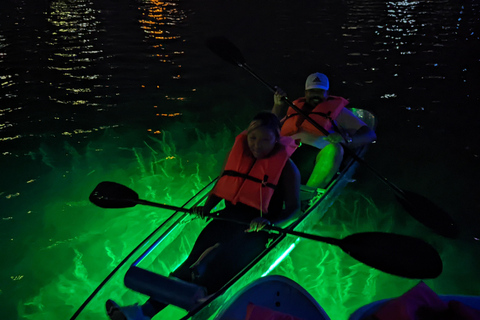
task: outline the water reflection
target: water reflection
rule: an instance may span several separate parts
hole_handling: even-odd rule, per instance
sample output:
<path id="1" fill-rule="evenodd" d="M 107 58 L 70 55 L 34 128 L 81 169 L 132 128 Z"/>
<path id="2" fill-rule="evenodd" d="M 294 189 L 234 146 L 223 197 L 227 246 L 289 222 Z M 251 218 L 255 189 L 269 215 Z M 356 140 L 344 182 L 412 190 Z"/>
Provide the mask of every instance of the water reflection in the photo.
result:
<path id="1" fill-rule="evenodd" d="M 404 49 L 405 46 L 409 44 L 406 37 L 415 36 L 418 32 L 416 17 L 418 13 L 417 7 L 419 3 L 418 1 L 393 1 L 387 2 L 387 16 L 392 19 L 392 23 L 388 23 L 382 27 L 386 30 L 385 37 L 386 41 L 393 45 L 396 50 L 400 50 L 400 54 L 415 54 L 416 52 L 409 49 Z"/>
<path id="2" fill-rule="evenodd" d="M 178 29 L 174 30 L 173 28 L 179 25 L 186 17 L 184 11 L 178 8 L 178 3 L 172 1 L 144 0 L 142 17 L 139 21 L 141 27 L 148 36 L 149 38 L 153 40 L 152 47 L 158 49 L 154 54 L 154 56 L 158 57 L 160 62 L 175 64 L 174 57 L 185 53 L 182 51 L 164 52 L 164 45 L 166 41 L 180 40 L 181 36 L 177 33 Z"/>
<path id="3" fill-rule="evenodd" d="M 8 73 L 6 69 L 2 68 L 0 75 L 0 80 L 2 91 L 6 88 L 10 87 L 14 84 L 12 75 Z M 4 35 L 0 34 L 0 64 L 3 63 L 7 55 L 6 49 L 8 45 L 7 44 L 6 39 Z M 8 107 L 8 103 L 4 103 L 0 108 L 0 119 L 4 119 L 12 112 L 12 108 Z M 12 122 L 4 120 L 6 122 L 0 122 L 0 132 L 2 132 L 8 128 L 12 127 Z M 13 140 L 19 137 L 0 137 L 0 141 Z M 9 93 L 4 95 L 4 99 L 12 97 L 13 95 Z"/>
<path id="4" fill-rule="evenodd" d="M 169 75 L 170 79 L 162 79 L 156 74 L 149 78 L 147 84 L 142 85 L 142 87 L 152 90 L 150 95 L 153 97 L 157 96 L 159 89 L 163 96 L 156 98 L 165 101 L 185 101 L 187 98 L 181 94 L 170 92 L 165 92 L 162 90 L 166 81 L 172 80 L 176 81 L 182 78 L 180 58 L 184 55 L 183 45 L 175 45 L 182 40 L 179 26 L 183 23 L 187 17 L 186 13 L 179 6 L 179 1 L 144 0 L 140 8 L 141 12 L 141 17 L 138 21 L 142 30 L 146 35 L 146 40 L 153 50 L 151 57 L 157 61 L 169 65 Z M 154 109 L 152 114 L 156 117 L 169 117 L 163 111 L 168 109 L 165 105 L 159 107 L 158 101 L 154 101 L 149 107 Z M 160 123 L 156 122 L 153 127 L 149 127 L 147 131 L 154 134 L 159 134 L 163 131 L 160 127 Z M 155 78 L 161 83 L 155 84 L 149 83 Z M 181 113 L 175 112 L 175 116 L 181 116 Z"/>
<path id="5" fill-rule="evenodd" d="M 0 34 L 0 63 L 3 63 L 7 55 L 6 48 L 8 46 L 6 40 L 5 36 L 2 34 Z M 6 74 L 6 70 L 2 70 L 2 74 L 0 74 L 1 86 L 3 88 L 7 87 L 11 85 L 11 80 L 10 80 L 12 76 L 8 74 Z"/>
<path id="6" fill-rule="evenodd" d="M 115 122 L 117 110 L 135 105 L 138 117 L 145 121 L 145 110 L 148 117 L 155 118 L 160 114 L 178 110 L 157 110 L 161 101 L 185 101 L 185 95 L 165 90 L 170 81 L 177 81 L 182 78 L 180 57 L 184 55 L 184 42 L 179 32 L 179 24 L 184 22 L 186 15 L 177 1 L 139 0 L 136 7 L 127 6 L 105 7 L 91 0 L 68 1 L 55 0 L 43 3 L 43 7 L 30 11 L 16 7 L 21 13 L 5 23 L 4 34 L 0 34 L 0 78 L 1 88 L 0 125 L 1 141 L 9 141 L 24 137 L 51 137 L 81 135 L 106 127 L 119 125 Z M 139 31 L 143 32 L 143 38 L 138 36 Z M 129 43 L 128 39 L 141 40 Z M 154 128 L 157 133 L 161 128 Z"/>
<path id="7" fill-rule="evenodd" d="M 49 99 L 61 104 L 77 105 L 100 106 L 98 102 L 92 101 L 93 93 L 97 88 L 102 86 L 97 80 L 101 78 L 96 69 L 97 64 L 103 60 L 101 45 L 97 42 L 98 33 L 103 32 L 99 27 L 99 22 L 97 16 L 99 12 L 93 8 L 93 1 L 78 1 L 72 2 L 52 1 L 47 20 L 53 27 L 51 31 L 51 39 L 47 41 L 51 49 L 48 59 L 49 76 L 56 80 L 48 84 L 54 89 L 49 96 Z"/>

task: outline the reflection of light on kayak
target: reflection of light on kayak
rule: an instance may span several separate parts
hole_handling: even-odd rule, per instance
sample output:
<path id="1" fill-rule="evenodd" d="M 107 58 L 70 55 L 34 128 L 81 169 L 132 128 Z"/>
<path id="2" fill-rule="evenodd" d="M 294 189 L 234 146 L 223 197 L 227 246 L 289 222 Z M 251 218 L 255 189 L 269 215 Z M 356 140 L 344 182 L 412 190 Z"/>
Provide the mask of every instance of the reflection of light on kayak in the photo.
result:
<path id="1" fill-rule="evenodd" d="M 135 266 L 136 266 L 146 257 L 165 239 L 177 228 L 177 225 L 175 225 L 165 236 L 159 239 L 151 246 L 149 250 L 148 250 L 136 260 L 133 264 Z"/>
<path id="2" fill-rule="evenodd" d="M 283 259 L 295 248 L 296 242 L 300 239 L 298 238 L 297 238 L 294 243 L 292 243 L 286 251 L 271 265 L 265 273 L 263 273 L 261 277 L 263 277 L 269 274 L 279 263 L 283 261 Z"/>

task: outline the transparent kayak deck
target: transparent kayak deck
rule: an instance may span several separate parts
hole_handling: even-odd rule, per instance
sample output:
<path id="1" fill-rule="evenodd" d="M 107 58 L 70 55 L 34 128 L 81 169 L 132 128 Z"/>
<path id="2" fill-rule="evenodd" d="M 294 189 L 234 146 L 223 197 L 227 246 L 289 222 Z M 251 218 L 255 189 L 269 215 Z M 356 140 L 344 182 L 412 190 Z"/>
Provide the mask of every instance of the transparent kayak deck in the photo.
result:
<path id="1" fill-rule="evenodd" d="M 127 288 L 123 284 L 123 279 L 130 266 L 135 266 L 162 275 L 167 276 L 181 264 L 187 257 L 196 239 L 208 222 L 183 212 L 175 212 L 167 219 L 128 255 L 93 292 L 71 319 L 107 319 L 104 305 L 107 299 L 112 299 L 121 305 L 141 304 L 149 298 Z M 154 319 L 213 319 L 218 311 L 225 302 L 232 298 L 235 293 L 258 278 L 268 275 L 298 244 L 301 238 L 283 233 L 277 237 L 264 252 L 233 278 L 220 290 L 212 295 L 205 301 L 189 312 L 173 306 L 169 306 L 157 315 Z M 313 190 L 302 188 L 302 198 L 309 199 L 301 217 L 289 228 L 296 231 L 309 233 L 314 225 L 322 218 L 328 209 L 334 202 L 346 185 L 350 182 L 358 163 L 352 159 L 345 159 L 341 170 L 326 189 Z M 183 208 L 190 208 L 202 204 L 215 184 L 216 178 L 184 204 Z M 359 109 L 353 111 L 370 126 L 375 127 L 374 118 L 368 111 Z M 356 150 L 359 157 L 364 155 L 366 148 Z"/>

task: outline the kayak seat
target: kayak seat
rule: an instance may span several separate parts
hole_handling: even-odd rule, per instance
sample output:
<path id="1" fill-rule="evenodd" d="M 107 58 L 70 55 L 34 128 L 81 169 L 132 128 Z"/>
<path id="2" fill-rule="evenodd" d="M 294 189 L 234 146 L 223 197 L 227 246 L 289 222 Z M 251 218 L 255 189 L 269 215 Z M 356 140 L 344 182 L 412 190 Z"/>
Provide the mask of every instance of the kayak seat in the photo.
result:
<path id="1" fill-rule="evenodd" d="M 302 212 L 304 212 L 320 197 L 326 192 L 326 189 L 318 188 L 312 188 L 305 185 L 301 185 L 300 190 L 300 196 L 301 208 Z"/>
<path id="2" fill-rule="evenodd" d="M 207 293 L 205 288 L 189 282 L 187 282 L 175 277 L 166 277 L 132 265 L 127 272 L 124 279 L 124 283 L 126 287 L 135 291 L 146 295 L 162 303 L 174 305 L 188 311 L 193 309 L 196 305 L 200 303 L 199 300 L 205 298 Z"/>

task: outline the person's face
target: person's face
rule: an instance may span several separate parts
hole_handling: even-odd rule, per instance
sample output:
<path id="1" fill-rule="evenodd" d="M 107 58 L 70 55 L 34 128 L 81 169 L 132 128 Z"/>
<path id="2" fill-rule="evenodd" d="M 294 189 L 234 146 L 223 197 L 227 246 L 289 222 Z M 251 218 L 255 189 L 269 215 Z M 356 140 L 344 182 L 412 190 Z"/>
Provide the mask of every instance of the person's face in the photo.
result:
<path id="1" fill-rule="evenodd" d="M 313 106 L 315 106 L 324 101 L 328 98 L 328 93 L 326 90 L 320 89 L 311 89 L 309 90 L 305 90 L 305 98 L 307 103 Z"/>
<path id="2" fill-rule="evenodd" d="M 260 159 L 264 158 L 268 156 L 275 146 L 276 142 L 276 137 L 274 133 L 269 129 L 263 126 L 257 128 L 250 131 L 247 135 L 248 146 L 253 155 L 256 159 Z"/>

